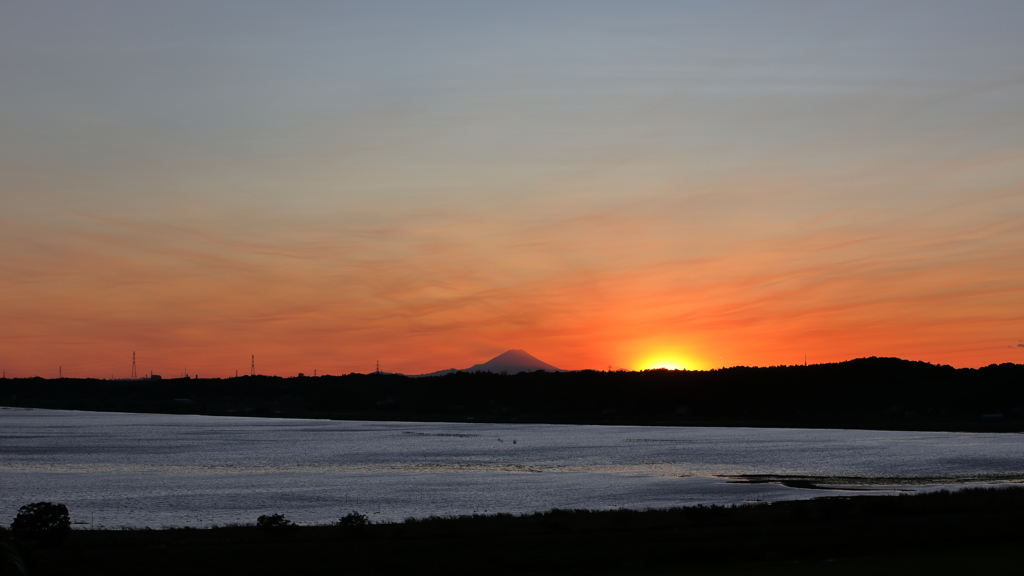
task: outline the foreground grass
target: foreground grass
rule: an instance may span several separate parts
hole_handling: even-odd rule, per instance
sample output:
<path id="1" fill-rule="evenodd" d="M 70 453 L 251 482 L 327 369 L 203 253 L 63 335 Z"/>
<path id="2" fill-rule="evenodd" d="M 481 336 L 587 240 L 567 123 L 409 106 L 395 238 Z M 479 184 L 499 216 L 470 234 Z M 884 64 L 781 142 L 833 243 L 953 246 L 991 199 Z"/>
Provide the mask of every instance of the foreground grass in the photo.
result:
<path id="1" fill-rule="evenodd" d="M 420 519 L 350 528 L 331 526 L 295 526 L 273 529 L 239 526 L 199 529 L 129 530 L 75 530 L 59 545 L 21 543 L 22 553 L 32 574 L 269 574 L 273 573 L 350 574 L 451 574 L 474 573 L 503 574 L 791 574 L 916 573 L 947 574 L 981 570 L 986 574 L 1020 573 L 1020 555 L 1024 532 L 1024 486 L 904 496 L 866 496 L 726 507 L 697 507 L 643 511 L 558 510 L 521 516 L 502 514 Z"/>

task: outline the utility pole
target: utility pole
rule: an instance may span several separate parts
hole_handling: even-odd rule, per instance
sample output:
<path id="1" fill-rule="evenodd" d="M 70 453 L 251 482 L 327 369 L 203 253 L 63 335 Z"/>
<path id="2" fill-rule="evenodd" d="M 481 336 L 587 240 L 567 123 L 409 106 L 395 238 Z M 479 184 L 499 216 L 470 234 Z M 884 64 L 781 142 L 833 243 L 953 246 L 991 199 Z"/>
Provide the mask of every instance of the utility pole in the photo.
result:
<path id="1" fill-rule="evenodd" d="M 62 378 L 62 367 L 63 366 L 59 367 L 59 378 Z"/>
<path id="2" fill-rule="evenodd" d="M 376 373 L 379 374 L 380 372 L 379 361 L 380 360 L 376 361 Z"/>
<path id="3" fill-rule="evenodd" d="M 136 364 L 136 356 L 134 351 L 133 350 L 132 362 L 131 375 L 131 379 L 137 379 Z"/>
<path id="4" fill-rule="evenodd" d="M 251 358 L 251 367 L 250 376 L 255 376 L 254 361 L 254 355 L 252 355 Z"/>

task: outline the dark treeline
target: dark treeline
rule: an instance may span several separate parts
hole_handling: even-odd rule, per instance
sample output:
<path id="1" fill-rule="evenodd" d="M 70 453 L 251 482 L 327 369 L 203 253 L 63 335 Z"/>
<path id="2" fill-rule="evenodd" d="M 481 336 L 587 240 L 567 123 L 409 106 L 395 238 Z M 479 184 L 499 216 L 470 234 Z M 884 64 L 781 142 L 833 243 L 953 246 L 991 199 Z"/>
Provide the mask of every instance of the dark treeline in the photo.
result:
<path id="1" fill-rule="evenodd" d="M 112 411 L 384 420 L 742 426 L 825 427 L 892 429 L 1004 431 L 1024 431 L 1024 365 L 1004 364 L 975 369 L 959 369 L 897 359 L 873 357 L 831 364 L 753 368 L 738 367 L 706 371 L 571 372 L 557 373 L 538 372 L 509 375 L 486 373 L 457 373 L 439 377 L 411 378 L 399 375 L 377 374 L 288 378 L 260 376 L 223 379 L 179 379 L 118 381 L 83 379 L 0 379 L 0 403 L 10 406 Z"/>
<path id="2" fill-rule="evenodd" d="M 297 526 L 285 522 L 198 529 L 122 530 L 71 530 L 62 541 L 32 542 L 11 534 L 30 572 L 34 574 L 304 574 L 728 574 L 1019 574 L 1024 528 L 1024 487 L 1007 487 L 905 496 L 861 496 L 724 507 L 719 506 L 640 511 L 555 510 L 519 516 L 506 514 L 417 519 L 397 523 Z"/>

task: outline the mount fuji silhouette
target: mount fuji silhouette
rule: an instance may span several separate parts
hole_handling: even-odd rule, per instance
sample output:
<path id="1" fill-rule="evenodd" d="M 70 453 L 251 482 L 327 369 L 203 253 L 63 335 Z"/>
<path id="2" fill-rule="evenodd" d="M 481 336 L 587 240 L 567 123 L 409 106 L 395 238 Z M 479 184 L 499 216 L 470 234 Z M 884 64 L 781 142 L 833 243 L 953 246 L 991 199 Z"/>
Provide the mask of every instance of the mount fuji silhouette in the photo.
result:
<path id="1" fill-rule="evenodd" d="M 466 369 L 461 369 L 452 368 L 427 374 L 423 374 L 418 376 L 439 376 L 456 372 L 486 372 L 516 374 L 520 372 L 533 372 L 539 370 L 554 372 L 562 372 L 565 371 L 540 360 L 523 350 L 509 350 L 485 362 Z"/>

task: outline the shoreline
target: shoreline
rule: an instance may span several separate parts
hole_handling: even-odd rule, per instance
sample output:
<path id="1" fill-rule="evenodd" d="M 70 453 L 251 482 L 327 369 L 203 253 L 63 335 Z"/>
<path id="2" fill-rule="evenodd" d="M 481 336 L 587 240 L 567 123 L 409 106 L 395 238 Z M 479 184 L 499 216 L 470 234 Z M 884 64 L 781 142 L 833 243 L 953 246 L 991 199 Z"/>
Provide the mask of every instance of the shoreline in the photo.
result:
<path id="1" fill-rule="evenodd" d="M 339 415 L 318 413 L 277 411 L 273 413 L 240 413 L 235 410 L 218 411 L 158 410 L 134 410 L 115 408 L 107 409 L 95 406 L 67 407 L 64 403 L 28 404 L 13 405 L 0 403 L 0 409 L 49 410 L 61 411 L 145 415 L 180 415 L 243 418 L 334 421 L 343 422 L 384 422 L 407 423 L 536 425 L 593 426 L 688 428 L 730 428 L 816 430 L 852 430 L 898 432 L 970 433 L 983 434 L 1024 434 L 1024 422 L 932 423 L 925 425 L 877 425 L 870 423 L 795 422 L 785 421 L 708 421 L 694 420 L 683 423 L 666 420 L 542 419 L 532 420 L 528 419 L 472 418 L 458 419 L 426 414 L 412 414 L 406 415 L 363 413 Z"/>
<path id="2" fill-rule="evenodd" d="M 708 371 L 582 372 L 524 372 L 513 375 L 480 372 L 418 378 L 389 374 L 352 374 L 341 376 L 293 377 L 247 376 L 224 379 L 162 379 L 118 380 L 18 378 L 0 379 L 0 406 L 119 412 L 377 421 L 721 427 L 1019 433 L 1024 431 L 1024 365 L 1005 364 L 976 369 L 959 369 L 891 358 L 866 358 L 835 364 L 757 368 L 739 367 Z"/>
<path id="3" fill-rule="evenodd" d="M 413 571 L 426 574 L 497 573 L 667 573 L 725 574 L 800 569 L 822 574 L 845 566 L 896 567 L 909 562 L 919 567 L 934 565 L 933 574 L 957 573 L 966 562 L 987 573 L 1018 568 L 1024 528 L 1019 520 L 1024 510 L 1024 486 L 1008 486 L 900 496 L 854 496 L 731 506 L 707 506 L 641 511 L 553 510 L 527 515 L 495 514 L 423 519 L 359 526 L 284 526 L 265 528 L 248 525 L 226 527 L 122 530 L 74 529 L 61 544 L 16 543 L 32 574 L 174 574 L 178 573 L 223 574 L 348 571 L 357 573 Z"/>
<path id="4" fill-rule="evenodd" d="M 648 428 L 733 428 L 793 430 L 815 430 L 901 432 L 912 432 L 982 434 L 1024 434 L 1024 422 L 1018 423 L 1000 423 L 1004 426 L 980 426 L 963 429 L 939 426 L 930 428 L 916 427 L 889 427 L 806 425 L 764 422 L 705 422 L 695 421 L 684 423 L 665 422 L 637 423 L 614 421 L 530 421 L 503 419 L 426 419 L 382 417 L 332 417 L 303 414 L 263 413 L 239 413 L 233 409 L 225 412 L 176 411 L 141 411 L 101 409 L 95 407 L 77 408 L 57 408 L 46 405 L 12 405 L 0 403 L 0 410 L 43 410 L 105 414 L 180 416 L 204 416 L 220 418 L 246 418 L 253 419 L 306 420 L 330 422 L 365 422 L 407 424 L 419 423 L 430 424 L 471 425 L 477 424 L 623 427 Z"/>

